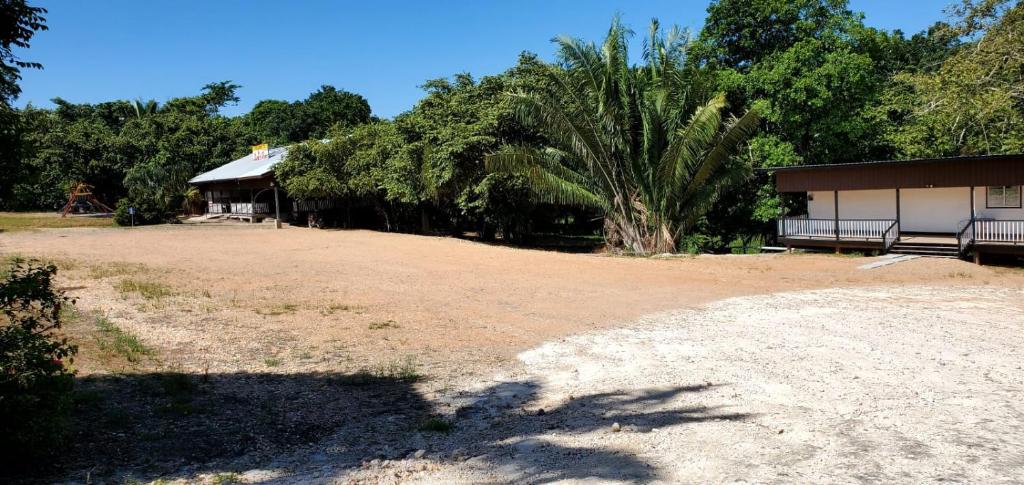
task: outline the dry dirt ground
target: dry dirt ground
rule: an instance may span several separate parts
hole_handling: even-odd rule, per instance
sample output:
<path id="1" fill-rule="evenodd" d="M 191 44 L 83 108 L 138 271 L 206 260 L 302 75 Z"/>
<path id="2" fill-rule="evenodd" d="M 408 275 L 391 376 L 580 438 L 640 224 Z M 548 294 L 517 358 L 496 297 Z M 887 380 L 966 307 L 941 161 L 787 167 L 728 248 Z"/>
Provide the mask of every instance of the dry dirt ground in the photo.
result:
<path id="1" fill-rule="evenodd" d="M 823 255 L 700 256 L 658 260 L 520 250 L 452 239 L 355 231 L 326 231 L 240 226 L 169 226 L 129 229 L 58 229 L 0 234 L 0 254 L 46 257 L 59 263 L 63 283 L 80 304 L 68 331 L 84 348 L 77 362 L 81 387 L 72 450 L 51 477 L 69 479 L 223 481 L 487 482 L 577 480 L 644 482 L 817 481 L 1014 481 L 1024 474 L 1021 295 L 1024 270 L 923 258 L 870 270 L 856 269 L 869 259 Z M 140 349 L 125 350 L 110 326 L 138 341 Z"/>

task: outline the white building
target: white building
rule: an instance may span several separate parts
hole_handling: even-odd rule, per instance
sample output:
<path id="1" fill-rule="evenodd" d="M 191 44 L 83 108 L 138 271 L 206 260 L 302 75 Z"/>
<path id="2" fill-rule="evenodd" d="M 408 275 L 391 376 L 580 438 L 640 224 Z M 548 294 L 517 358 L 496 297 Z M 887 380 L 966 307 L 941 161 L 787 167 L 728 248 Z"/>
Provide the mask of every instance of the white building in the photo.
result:
<path id="1" fill-rule="evenodd" d="M 778 224 L 779 241 L 789 247 L 809 247 L 848 248 L 939 255 L 965 256 L 973 253 L 978 260 L 983 253 L 1024 254 L 1024 212 L 1021 187 L 1024 182 L 1024 155 L 998 155 L 789 167 L 774 169 L 778 192 L 806 194 L 807 215 L 781 218 Z"/>

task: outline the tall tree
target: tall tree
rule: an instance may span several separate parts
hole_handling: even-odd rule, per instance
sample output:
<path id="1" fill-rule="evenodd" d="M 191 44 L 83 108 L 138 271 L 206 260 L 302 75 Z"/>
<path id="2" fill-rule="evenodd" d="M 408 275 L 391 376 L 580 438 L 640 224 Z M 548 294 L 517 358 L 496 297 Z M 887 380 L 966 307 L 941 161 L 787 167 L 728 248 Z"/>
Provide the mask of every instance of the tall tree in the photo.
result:
<path id="1" fill-rule="evenodd" d="M 491 168 L 527 176 L 539 198 L 546 201 L 595 205 L 605 210 L 610 243 L 620 239 L 627 250 L 642 254 L 678 250 L 678 243 L 726 190 L 749 176 L 750 165 L 734 156 L 756 129 L 760 118 L 754 109 L 737 118 L 727 116 L 725 95 L 719 94 L 708 100 L 692 99 L 692 77 L 685 66 L 688 38 L 678 27 L 663 31 L 656 20 L 652 21 L 646 41 L 643 65 L 631 66 L 627 57 L 629 31 L 615 18 L 601 46 L 566 37 L 558 37 L 558 65 L 547 66 L 545 73 L 554 89 L 514 93 L 512 97 L 522 122 L 540 131 L 548 139 L 545 149 L 514 145 L 489 158 Z"/>
<path id="2" fill-rule="evenodd" d="M 969 154 L 1015 153 L 1024 151 L 1024 48 L 1024 4 L 1005 0 L 966 1 L 956 12 L 959 17 L 953 32 L 969 40 L 935 70 L 921 72 L 909 71 L 896 76 L 880 107 L 879 119 L 889 128 L 887 138 L 903 157 L 943 156 Z"/>

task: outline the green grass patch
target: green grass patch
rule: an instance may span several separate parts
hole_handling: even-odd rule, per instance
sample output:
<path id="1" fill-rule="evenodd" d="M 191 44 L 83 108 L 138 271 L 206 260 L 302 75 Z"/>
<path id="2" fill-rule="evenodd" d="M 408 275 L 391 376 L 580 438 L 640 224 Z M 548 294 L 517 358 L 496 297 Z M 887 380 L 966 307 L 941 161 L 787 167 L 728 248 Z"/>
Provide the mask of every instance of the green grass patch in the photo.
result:
<path id="1" fill-rule="evenodd" d="M 419 431 L 433 432 L 448 433 L 452 431 L 455 425 L 450 421 L 437 417 L 431 417 L 424 421 L 419 427 Z"/>
<path id="2" fill-rule="evenodd" d="M 69 216 L 62 218 L 59 213 L 22 213 L 0 212 L 0 232 L 8 232 L 27 231 L 39 229 L 56 228 L 99 227 L 114 227 L 113 218 Z"/>
<path id="3" fill-rule="evenodd" d="M 116 288 L 124 295 L 136 293 L 148 300 L 158 300 L 165 297 L 172 296 L 174 293 L 170 287 L 159 283 L 129 278 L 120 280 Z"/>
<path id="4" fill-rule="evenodd" d="M 268 367 L 277 367 L 281 365 L 283 363 L 281 359 L 272 357 L 269 357 L 264 359 L 264 364 Z"/>
<path id="5" fill-rule="evenodd" d="M 403 359 L 397 359 L 379 364 L 369 369 L 364 368 L 352 374 L 340 376 L 338 382 L 344 385 L 370 385 L 387 383 L 402 382 L 408 383 L 417 381 L 422 378 L 415 361 L 410 355 Z"/>
<path id="6" fill-rule="evenodd" d="M 133 364 L 141 362 L 143 358 L 153 355 L 153 351 L 145 345 L 134 335 L 118 327 L 106 317 L 101 316 L 96 319 L 97 327 L 99 331 L 98 342 L 100 350 L 119 357 Z"/>
<path id="7" fill-rule="evenodd" d="M 144 272 L 148 269 L 144 265 L 136 263 L 118 262 L 112 262 L 94 265 L 89 266 L 89 277 L 95 279 L 99 279 L 118 276 L 123 276 L 136 275 Z"/>

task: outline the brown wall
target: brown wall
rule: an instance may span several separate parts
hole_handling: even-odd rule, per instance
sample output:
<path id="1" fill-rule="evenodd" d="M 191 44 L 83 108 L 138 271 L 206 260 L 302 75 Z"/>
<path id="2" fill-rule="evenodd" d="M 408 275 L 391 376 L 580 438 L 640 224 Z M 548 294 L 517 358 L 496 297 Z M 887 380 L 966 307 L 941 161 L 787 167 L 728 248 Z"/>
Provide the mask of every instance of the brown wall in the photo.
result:
<path id="1" fill-rule="evenodd" d="M 776 189 L 780 192 L 799 192 L 829 190 L 850 190 L 902 188 L 955 187 L 1015 185 L 1024 185 L 1024 155 L 1008 155 L 1004 156 L 966 157 L 957 158 L 805 167 L 776 170 Z"/>

